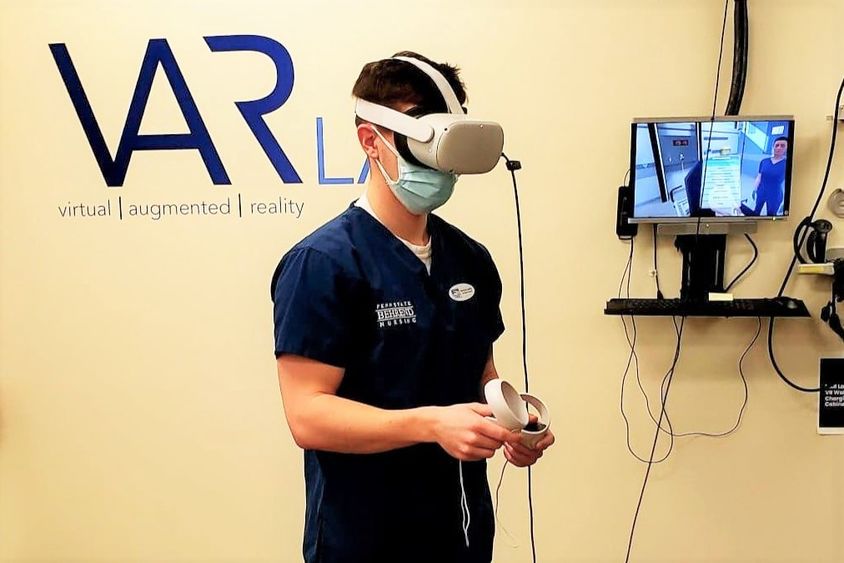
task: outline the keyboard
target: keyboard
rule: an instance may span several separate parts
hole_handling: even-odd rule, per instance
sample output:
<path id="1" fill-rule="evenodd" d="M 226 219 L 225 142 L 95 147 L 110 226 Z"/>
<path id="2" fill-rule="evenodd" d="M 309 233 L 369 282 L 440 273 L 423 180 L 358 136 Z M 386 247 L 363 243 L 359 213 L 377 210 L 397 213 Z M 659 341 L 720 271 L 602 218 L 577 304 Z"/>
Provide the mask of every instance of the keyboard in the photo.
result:
<path id="1" fill-rule="evenodd" d="M 664 316 L 699 316 L 722 317 L 807 317 L 811 316 L 802 300 L 787 297 L 777 298 L 737 299 L 730 301 L 705 301 L 701 300 L 625 298 L 609 299 L 603 313 L 609 315 Z"/>

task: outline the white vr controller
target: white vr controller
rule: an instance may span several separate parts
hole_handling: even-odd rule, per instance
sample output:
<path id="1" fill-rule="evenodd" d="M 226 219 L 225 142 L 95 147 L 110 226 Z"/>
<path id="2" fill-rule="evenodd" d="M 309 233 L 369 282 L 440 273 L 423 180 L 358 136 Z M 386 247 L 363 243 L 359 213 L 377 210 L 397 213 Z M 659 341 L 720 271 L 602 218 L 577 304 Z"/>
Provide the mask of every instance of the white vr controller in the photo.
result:
<path id="1" fill-rule="evenodd" d="M 487 402 L 493 412 L 492 420 L 501 426 L 512 431 L 520 431 L 522 444 L 532 448 L 547 433 L 550 428 L 551 419 L 549 410 L 541 400 L 531 394 L 519 394 L 515 388 L 506 381 L 497 378 L 489 381 L 484 387 L 484 394 Z M 528 403 L 537 410 L 538 421 L 535 426 L 529 426 Z"/>

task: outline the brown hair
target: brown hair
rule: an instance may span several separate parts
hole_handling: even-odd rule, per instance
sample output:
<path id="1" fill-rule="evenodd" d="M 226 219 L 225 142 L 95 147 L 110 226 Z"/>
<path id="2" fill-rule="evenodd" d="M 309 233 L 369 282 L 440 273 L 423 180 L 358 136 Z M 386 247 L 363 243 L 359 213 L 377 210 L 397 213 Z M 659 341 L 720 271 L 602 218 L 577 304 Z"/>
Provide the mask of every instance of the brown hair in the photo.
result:
<path id="1" fill-rule="evenodd" d="M 363 67 L 352 89 L 352 95 L 370 102 L 396 109 L 400 103 L 413 103 L 417 109 L 413 113 L 417 115 L 429 113 L 444 113 L 448 111 L 445 101 L 433 80 L 422 71 L 408 62 L 391 58 L 368 63 Z M 459 68 L 445 63 L 437 63 L 419 54 L 409 51 L 401 51 L 392 56 L 412 57 L 429 64 L 441 73 L 451 86 L 461 105 L 467 100 L 464 84 L 459 77 Z M 363 123 L 360 119 L 356 117 L 356 124 Z"/>

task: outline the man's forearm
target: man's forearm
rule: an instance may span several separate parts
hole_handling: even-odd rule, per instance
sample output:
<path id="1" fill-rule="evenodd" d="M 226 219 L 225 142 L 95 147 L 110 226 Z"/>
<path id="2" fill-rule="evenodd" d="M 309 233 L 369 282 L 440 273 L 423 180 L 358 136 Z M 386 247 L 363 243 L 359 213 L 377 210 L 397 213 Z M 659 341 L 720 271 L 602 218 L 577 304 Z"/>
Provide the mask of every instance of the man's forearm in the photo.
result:
<path id="1" fill-rule="evenodd" d="M 382 409 L 326 393 L 318 393 L 310 396 L 297 405 L 295 413 L 288 412 L 288 420 L 296 442 L 301 448 L 348 453 L 376 453 L 420 443 L 433 441 L 433 426 L 437 407 L 425 407 L 397 410 Z"/>
<path id="2" fill-rule="evenodd" d="M 499 378 L 495 364 L 492 349 L 491 347 L 488 358 L 482 374 L 480 386 L 480 396 L 483 396 L 483 391 L 485 386 L 490 380 Z"/>

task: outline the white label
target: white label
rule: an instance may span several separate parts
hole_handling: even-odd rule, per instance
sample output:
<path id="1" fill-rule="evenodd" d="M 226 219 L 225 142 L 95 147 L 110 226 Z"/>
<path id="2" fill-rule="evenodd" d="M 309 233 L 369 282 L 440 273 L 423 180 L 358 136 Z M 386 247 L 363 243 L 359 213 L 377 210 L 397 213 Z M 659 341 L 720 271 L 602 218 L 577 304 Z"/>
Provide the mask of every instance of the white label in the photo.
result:
<path id="1" fill-rule="evenodd" d="M 466 301 L 475 295 L 475 288 L 471 285 L 467 283 L 457 283 L 449 289 L 449 295 L 452 300 L 459 302 Z"/>

